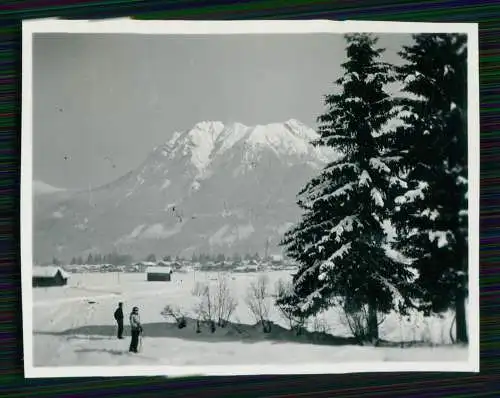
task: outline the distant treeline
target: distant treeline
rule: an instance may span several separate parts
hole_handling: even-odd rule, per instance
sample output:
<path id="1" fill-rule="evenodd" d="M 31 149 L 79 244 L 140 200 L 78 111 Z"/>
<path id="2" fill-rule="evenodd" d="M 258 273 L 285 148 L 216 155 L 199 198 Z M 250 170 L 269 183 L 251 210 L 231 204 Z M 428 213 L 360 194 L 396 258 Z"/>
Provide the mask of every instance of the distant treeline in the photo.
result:
<path id="1" fill-rule="evenodd" d="M 123 254 L 115 252 L 105 254 L 89 253 L 87 257 L 77 256 L 79 257 L 73 257 L 70 263 L 71 265 L 94 264 L 103 264 L 122 265 L 126 265 L 134 263 L 134 256 L 127 254 Z M 58 264 L 55 261 L 54 264 Z M 57 261 L 57 259 L 54 260 Z"/>
<path id="2" fill-rule="evenodd" d="M 222 253 L 208 254 L 210 253 L 193 253 L 190 259 L 192 263 L 193 262 L 205 263 L 208 262 L 237 261 L 248 260 L 261 260 L 261 256 L 257 253 L 253 254 L 254 255 L 248 253 L 244 255 L 237 253 L 231 255 L 227 255 Z M 189 259 L 181 256 L 173 256 L 167 255 L 160 258 L 164 261 L 184 261 Z M 146 256 L 145 261 L 156 262 L 158 258 L 153 254 L 149 254 L 151 255 Z"/>
<path id="3" fill-rule="evenodd" d="M 208 254 L 204 253 L 196 254 L 196 253 L 192 255 L 191 261 L 203 263 L 212 261 L 216 262 L 227 261 L 231 261 L 254 260 L 262 260 L 258 253 L 253 254 L 248 254 L 242 255 L 238 253 L 231 255 L 225 255 L 221 253 L 219 254 Z"/>
<path id="4" fill-rule="evenodd" d="M 73 265 L 98 264 L 125 265 L 130 265 L 137 261 L 131 254 L 123 254 L 116 252 L 106 254 L 94 253 L 90 253 L 86 256 L 76 256 L 71 259 L 70 264 Z M 221 253 L 216 254 L 202 253 L 194 253 L 191 257 L 190 261 L 202 263 L 213 262 L 231 261 L 238 262 L 244 260 L 261 260 L 262 258 L 258 253 L 252 254 L 247 253 L 243 255 L 236 253 L 229 255 Z M 188 259 L 181 256 L 174 256 L 166 255 L 162 257 L 158 257 L 154 254 L 148 254 L 143 261 L 156 262 L 160 259 L 164 261 L 183 261 Z M 52 264 L 57 265 L 65 264 L 55 256 L 52 261 Z"/>

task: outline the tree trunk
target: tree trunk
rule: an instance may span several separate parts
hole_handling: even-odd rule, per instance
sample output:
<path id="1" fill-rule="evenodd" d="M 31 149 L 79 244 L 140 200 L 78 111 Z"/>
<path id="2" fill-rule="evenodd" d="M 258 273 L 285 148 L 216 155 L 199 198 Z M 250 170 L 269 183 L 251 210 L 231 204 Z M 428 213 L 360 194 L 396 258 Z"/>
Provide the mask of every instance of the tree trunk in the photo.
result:
<path id="1" fill-rule="evenodd" d="M 455 297 L 456 333 L 456 339 L 457 343 L 468 344 L 468 337 L 466 313 L 466 296 L 468 280 L 467 273 L 468 265 L 467 250 L 467 243 L 462 234 L 460 236 L 458 230 L 455 235 L 463 238 L 459 241 L 458 252 L 460 264 L 460 270 L 462 273 L 462 277 L 458 285 Z"/>
<path id="2" fill-rule="evenodd" d="M 372 301 L 372 302 L 368 304 L 368 334 L 367 338 L 374 344 L 378 341 L 379 338 L 377 308 L 376 304 Z"/>
<path id="3" fill-rule="evenodd" d="M 467 328 L 466 315 L 465 296 L 462 291 L 457 294 L 456 299 L 455 305 L 456 317 L 456 342 L 464 344 L 468 344 L 468 335 Z"/>

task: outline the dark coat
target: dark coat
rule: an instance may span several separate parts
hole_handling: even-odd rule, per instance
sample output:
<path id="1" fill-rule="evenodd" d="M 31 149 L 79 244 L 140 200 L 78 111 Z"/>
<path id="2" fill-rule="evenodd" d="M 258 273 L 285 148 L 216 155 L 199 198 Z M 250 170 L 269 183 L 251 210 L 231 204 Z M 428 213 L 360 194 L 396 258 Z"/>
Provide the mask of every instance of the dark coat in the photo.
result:
<path id="1" fill-rule="evenodd" d="M 114 315 L 115 320 L 118 322 L 123 322 L 124 317 L 122 307 L 118 307 L 115 312 Z"/>

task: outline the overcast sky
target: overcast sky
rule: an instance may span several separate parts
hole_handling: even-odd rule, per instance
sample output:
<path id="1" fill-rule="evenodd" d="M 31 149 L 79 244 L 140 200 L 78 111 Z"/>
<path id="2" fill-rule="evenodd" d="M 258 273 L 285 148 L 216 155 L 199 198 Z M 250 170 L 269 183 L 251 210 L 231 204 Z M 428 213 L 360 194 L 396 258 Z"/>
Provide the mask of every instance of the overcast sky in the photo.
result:
<path id="1" fill-rule="evenodd" d="M 225 123 L 236 122 L 251 125 L 283 121 L 294 118 L 315 128 L 317 116 L 324 111 L 323 96 L 331 91 L 333 81 L 341 75 L 340 65 L 344 60 L 345 43 L 342 35 L 335 34 L 194 36 L 168 35 L 36 34 L 33 46 L 33 124 L 34 178 L 55 186 L 67 188 L 85 188 L 106 183 L 138 166 L 155 146 L 168 140 L 174 131 L 186 130 L 202 120 L 219 120 Z M 380 35 L 379 45 L 387 49 L 383 60 L 394 63 L 402 62 L 397 54 L 402 45 L 412 42 L 409 34 Z"/>

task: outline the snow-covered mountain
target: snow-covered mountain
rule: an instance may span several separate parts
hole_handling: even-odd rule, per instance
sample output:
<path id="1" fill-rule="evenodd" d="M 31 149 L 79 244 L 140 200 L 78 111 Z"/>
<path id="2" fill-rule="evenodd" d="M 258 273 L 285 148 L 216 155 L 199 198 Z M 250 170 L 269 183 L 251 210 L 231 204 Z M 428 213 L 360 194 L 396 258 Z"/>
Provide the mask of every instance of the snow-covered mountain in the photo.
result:
<path id="1" fill-rule="evenodd" d="M 277 244 L 283 233 L 301 214 L 296 202 L 296 194 L 323 165 L 338 156 L 333 150 L 313 147 L 309 142 L 318 136 L 315 131 L 296 120 L 284 122 L 249 127 L 238 123 L 227 125 L 213 121 L 197 123 L 191 130 L 175 133 L 168 142 L 155 148 L 138 168 L 108 184 L 91 190 L 75 192 L 70 195 L 51 195 L 52 199 L 35 200 L 34 248 L 36 260 L 44 261 L 55 256 L 65 259 L 91 251 L 106 252 L 114 249 L 140 256 L 152 253 L 189 255 L 193 252 L 231 253 L 264 252 L 267 240 L 270 252 L 279 251 Z"/>

